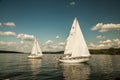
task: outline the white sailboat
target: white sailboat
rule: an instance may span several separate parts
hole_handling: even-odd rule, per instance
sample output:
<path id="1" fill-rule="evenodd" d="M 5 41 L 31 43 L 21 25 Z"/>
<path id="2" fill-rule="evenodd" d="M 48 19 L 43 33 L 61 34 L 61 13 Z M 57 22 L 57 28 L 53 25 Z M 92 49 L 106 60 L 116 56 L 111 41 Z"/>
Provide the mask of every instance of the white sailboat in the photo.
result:
<path id="1" fill-rule="evenodd" d="M 40 47 L 38 42 L 36 38 L 35 38 L 32 49 L 31 54 L 27 57 L 30 58 L 35 59 L 42 58 L 43 55 Z"/>
<path id="2" fill-rule="evenodd" d="M 64 54 L 59 60 L 60 62 L 73 63 L 77 63 L 84 62 L 88 61 L 91 55 L 90 54 L 85 41 L 81 30 L 78 22 L 77 18 L 75 18 L 72 25 L 70 33 L 67 39 L 65 49 Z"/>

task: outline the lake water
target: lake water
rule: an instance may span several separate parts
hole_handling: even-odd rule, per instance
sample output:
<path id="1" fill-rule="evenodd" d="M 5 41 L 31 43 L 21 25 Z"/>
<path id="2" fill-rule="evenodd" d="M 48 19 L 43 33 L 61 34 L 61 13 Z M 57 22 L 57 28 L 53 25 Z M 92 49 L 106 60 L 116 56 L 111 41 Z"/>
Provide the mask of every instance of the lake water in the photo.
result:
<path id="1" fill-rule="evenodd" d="M 62 54 L 44 54 L 43 59 L 27 59 L 28 54 L 7 54 L 1 53 L 0 56 L 0 80 L 120 80 L 120 55 L 93 55 L 88 63 L 68 64 L 62 63 L 58 63 L 58 61 L 54 59 L 54 56 L 59 56 Z"/>

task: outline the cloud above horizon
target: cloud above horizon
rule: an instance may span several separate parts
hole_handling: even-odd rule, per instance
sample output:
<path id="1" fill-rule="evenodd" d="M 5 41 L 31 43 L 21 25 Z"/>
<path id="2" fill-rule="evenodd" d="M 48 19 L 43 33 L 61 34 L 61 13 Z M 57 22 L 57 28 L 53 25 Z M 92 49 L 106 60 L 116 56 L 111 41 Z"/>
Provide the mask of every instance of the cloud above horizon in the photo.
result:
<path id="1" fill-rule="evenodd" d="M 2 23 L 0 23 L 0 26 L 2 26 Z"/>
<path id="2" fill-rule="evenodd" d="M 8 31 L 4 32 L 0 31 L 0 35 L 5 36 L 16 36 L 16 33 L 14 32 Z"/>
<path id="3" fill-rule="evenodd" d="M 17 37 L 18 39 L 25 40 L 29 40 L 27 41 L 31 40 L 30 41 L 33 40 L 34 40 L 34 36 L 32 35 L 25 34 L 21 33 L 22 34 L 18 34 Z"/>
<path id="4" fill-rule="evenodd" d="M 30 52 L 32 47 L 32 43 L 28 42 L 21 41 L 19 42 L 8 42 L 0 41 L 0 50 L 14 51 L 25 52 Z"/>
<path id="5" fill-rule="evenodd" d="M 22 41 L 22 40 L 18 42 L 8 42 L 0 41 L 0 50 L 8 50 L 17 51 L 26 52 L 30 52 L 32 48 L 33 44 L 33 41 L 28 41 L 30 42 L 26 41 Z M 98 43 L 94 44 L 95 43 L 90 43 L 88 46 L 89 49 L 103 49 L 116 48 L 120 48 L 120 39 L 116 38 L 117 39 L 107 39 L 103 41 L 99 41 Z M 50 52 L 59 51 L 63 51 L 65 47 L 65 42 L 55 43 L 51 40 L 47 40 L 45 43 L 41 43 L 40 46 L 42 51 L 44 52 L 45 51 Z"/>
<path id="6" fill-rule="evenodd" d="M 76 3 L 76 1 L 74 0 L 70 1 L 68 1 L 67 7 L 75 7 Z"/>
<path id="7" fill-rule="evenodd" d="M 8 22 L 4 23 L 0 22 L 0 26 L 5 26 L 13 28 L 16 27 L 15 23 L 13 22 Z"/>
<path id="8" fill-rule="evenodd" d="M 120 24 L 112 24 L 114 23 L 107 24 L 99 23 L 97 24 L 90 29 L 93 30 L 98 30 L 100 32 L 106 32 L 112 30 L 120 30 Z"/>
<path id="9" fill-rule="evenodd" d="M 63 51 L 64 49 L 64 42 L 56 43 L 55 43 L 51 40 L 47 40 L 45 43 L 41 44 L 42 51 L 47 51 L 48 52 L 49 51 L 51 52 L 54 51 L 52 52 L 57 51 Z"/>
<path id="10" fill-rule="evenodd" d="M 88 45 L 89 49 L 103 49 L 116 48 L 120 48 L 120 39 L 116 38 L 118 39 L 110 39 L 112 40 L 108 39 L 103 41 L 100 41 L 96 44 L 91 43 Z"/>
<path id="11" fill-rule="evenodd" d="M 19 42 L 9 41 L 5 41 L 1 39 L 0 42 L 0 50 L 6 50 L 17 51 L 26 52 L 30 52 L 31 50 L 32 44 L 33 46 L 34 35 L 25 34 L 23 33 L 17 34 L 14 32 L 8 31 L 4 32 L 0 31 L 0 35 L 3 36 L 16 36 L 13 38 L 19 39 L 21 39 L 17 41 Z M 57 43 L 52 40 L 48 39 L 46 42 L 42 43 L 40 43 L 40 44 L 42 51 L 63 51 L 64 49 L 64 42 Z M 54 38 L 58 39 L 61 37 L 57 36 Z"/>
<path id="12" fill-rule="evenodd" d="M 73 1 L 68 4 L 72 6 L 76 5 L 75 1 Z"/>
<path id="13" fill-rule="evenodd" d="M 104 36 L 100 35 L 95 37 L 98 39 L 104 39 L 106 37 Z"/>
<path id="14" fill-rule="evenodd" d="M 15 27 L 16 26 L 14 22 L 7 22 L 2 24 L 6 25 L 4 26 Z"/>
<path id="15" fill-rule="evenodd" d="M 56 36 L 56 39 L 59 39 L 60 37 L 61 36 Z"/>
<path id="16" fill-rule="evenodd" d="M 52 44 L 54 42 L 52 40 L 48 40 L 44 43 L 48 44 Z"/>

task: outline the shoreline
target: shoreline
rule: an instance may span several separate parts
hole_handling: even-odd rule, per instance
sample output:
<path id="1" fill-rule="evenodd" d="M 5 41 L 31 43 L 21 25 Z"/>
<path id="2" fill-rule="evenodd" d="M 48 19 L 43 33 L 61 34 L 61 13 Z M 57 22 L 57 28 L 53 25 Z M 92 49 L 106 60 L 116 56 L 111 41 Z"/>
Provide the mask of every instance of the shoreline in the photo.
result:
<path id="1" fill-rule="evenodd" d="M 114 49 L 116 48 L 112 48 L 108 49 L 95 49 L 97 50 L 93 49 L 89 49 L 90 54 L 105 54 L 116 55 L 120 55 L 120 48 Z M 11 51 L 0 50 L 0 53 L 8 53 L 21 54 L 29 54 L 31 52 L 25 53 L 25 52 Z M 55 52 L 43 52 L 43 54 L 63 54 L 65 52 L 63 51 L 59 51 Z"/>

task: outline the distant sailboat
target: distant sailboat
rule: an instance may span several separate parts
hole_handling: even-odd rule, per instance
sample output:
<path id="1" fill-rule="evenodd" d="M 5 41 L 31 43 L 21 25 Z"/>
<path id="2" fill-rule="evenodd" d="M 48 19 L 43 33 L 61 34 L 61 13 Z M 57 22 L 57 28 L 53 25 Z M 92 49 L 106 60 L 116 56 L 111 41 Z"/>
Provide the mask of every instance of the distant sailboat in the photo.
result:
<path id="1" fill-rule="evenodd" d="M 73 23 L 72 26 L 70 33 L 67 39 L 65 49 L 64 54 L 59 60 L 60 62 L 73 63 L 85 62 L 89 60 L 90 56 L 90 53 L 89 52 L 85 41 L 81 30 L 78 22 L 77 18 L 75 18 Z"/>
<path id="2" fill-rule="evenodd" d="M 31 54 L 27 57 L 30 58 L 35 59 L 42 58 L 43 55 L 40 47 L 38 42 L 36 38 L 35 38 L 32 49 Z"/>

